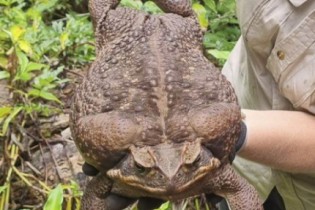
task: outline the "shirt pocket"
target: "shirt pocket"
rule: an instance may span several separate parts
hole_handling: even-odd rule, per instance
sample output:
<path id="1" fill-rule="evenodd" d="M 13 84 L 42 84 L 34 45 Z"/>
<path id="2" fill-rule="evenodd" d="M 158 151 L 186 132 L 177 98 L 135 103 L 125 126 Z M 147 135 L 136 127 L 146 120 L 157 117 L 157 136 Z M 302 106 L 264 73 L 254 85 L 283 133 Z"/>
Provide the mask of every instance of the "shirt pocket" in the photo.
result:
<path id="1" fill-rule="evenodd" d="M 276 35 L 281 25 L 287 18 L 292 12 L 294 8 L 292 6 L 289 1 L 281 1 L 263 0 L 257 7 L 252 17 L 246 23 L 242 24 L 242 29 L 243 35 L 247 44 L 251 49 L 251 51 L 258 53 L 266 59 L 270 52 L 273 47 L 273 43 Z"/>
<path id="2" fill-rule="evenodd" d="M 276 42 L 267 61 L 266 67 L 270 71 L 278 85 L 280 93 L 290 101 L 296 109 L 308 109 L 311 107 L 304 107 L 306 101 L 314 94 L 315 88 L 315 11 L 313 11 L 296 27 L 293 30 L 288 36 L 278 42 Z"/>

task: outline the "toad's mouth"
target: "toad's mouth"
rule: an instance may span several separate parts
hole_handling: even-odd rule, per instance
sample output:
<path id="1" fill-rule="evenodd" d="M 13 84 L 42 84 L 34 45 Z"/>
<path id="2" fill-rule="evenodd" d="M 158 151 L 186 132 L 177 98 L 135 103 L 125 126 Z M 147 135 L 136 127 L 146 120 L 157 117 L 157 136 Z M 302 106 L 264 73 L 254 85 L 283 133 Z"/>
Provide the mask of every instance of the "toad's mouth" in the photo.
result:
<path id="1" fill-rule="evenodd" d="M 168 179 L 164 179 L 159 182 L 153 179 L 148 182 L 149 179 L 145 179 L 141 177 L 133 175 L 123 175 L 120 169 L 114 169 L 107 171 L 107 175 L 116 182 L 125 185 L 127 185 L 138 190 L 145 192 L 149 194 L 159 196 L 166 197 L 170 199 L 180 193 L 183 193 L 187 191 L 190 191 L 192 186 L 195 186 L 196 183 L 200 181 L 208 175 L 214 170 L 220 167 L 220 161 L 215 158 L 211 158 L 208 165 L 202 166 L 197 169 L 194 173 L 193 177 L 189 179 L 183 179 L 180 177 L 178 175 Z M 155 183 L 154 187 L 152 183 Z"/>

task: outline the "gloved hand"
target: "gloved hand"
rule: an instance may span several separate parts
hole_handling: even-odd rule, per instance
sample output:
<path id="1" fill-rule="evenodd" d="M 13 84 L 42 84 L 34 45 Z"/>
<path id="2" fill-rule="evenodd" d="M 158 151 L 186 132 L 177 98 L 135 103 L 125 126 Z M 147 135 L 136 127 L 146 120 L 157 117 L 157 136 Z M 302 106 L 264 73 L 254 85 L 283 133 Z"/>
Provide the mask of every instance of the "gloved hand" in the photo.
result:
<path id="1" fill-rule="evenodd" d="M 238 139 L 236 143 L 235 148 L 236 154 L 242 149 L 245 144 L 247 137 L 247 127 L 245 123 L 243 122 L 245 121 L 241 121 L 241 131 Z"/>
<path id="2" fill-rule="evenodd" d="M 238 140 L 236 142 L 235 146 L 235 150 L 230 154 L 229 159 L 231 163 L 232 163 L 235 158 L 236 154 L 242 149 L 246 142 L 247 136 L 247 127 L 243 120 L 242 122 L 241 120 L 241 129 Z M 206 197 L 208 202 L 215 206 L 219 205 L 221 207 L 218 209 L 228 209 L 227 204 L 223 197 L 213 194 L 208 194 Z"/>
<path id="3" fill-rule="evenodd" d="M 235 146 L 235 150 L 232 152 L 231 153 L 229 157 L 230 162 L 232 163 L 235 158 L 236 154 L 240 151 L 241 151 L 243 147 L 245 144 L 247 137 L 247 127 L 245 123 L 243 122 L 245 121 L 241 121 L 241 129 L 238 140 L 236 142 Z"/>

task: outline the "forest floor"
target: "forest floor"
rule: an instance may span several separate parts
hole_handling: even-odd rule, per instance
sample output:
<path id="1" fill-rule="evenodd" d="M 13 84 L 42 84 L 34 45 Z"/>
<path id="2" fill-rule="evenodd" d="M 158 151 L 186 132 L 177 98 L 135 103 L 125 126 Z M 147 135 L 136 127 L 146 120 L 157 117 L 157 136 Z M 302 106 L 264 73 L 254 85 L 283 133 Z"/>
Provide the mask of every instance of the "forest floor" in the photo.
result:
<path id="1" fill-rule="evenodd" d="M 86 184 L 89 179 L 82 172 L 81 168 L 83 161 L 72 139 L 69 124 L 70 105 L 73 91 L 76 83 L 80 82 L 82 77 L 83 71 L 68 71 L 65 76 L 71 80 L 55 94 L 63 101 L 60 108 L 53 116 L 47 117 L 37 116 L 33 116 L 33 119 L 17 119 L 10 124 L 8 134 L 0 138 L 0 183 L 5 183 L 0 189 L 0 210 L 11 209 L 43 209 L 48 196 L 57 185 L 61 184 L 64 192 L 61 196 L 66 200 L 64 209 L 68 209 L 69 202 L 71 202 L 72 209 L 76 209 L 76 201 L 79 205 L 79 199 Z M 5 80 L 0 80 L 0 105 L 2 106 L 13 103 L 14 96 L 10 93 Z"/>

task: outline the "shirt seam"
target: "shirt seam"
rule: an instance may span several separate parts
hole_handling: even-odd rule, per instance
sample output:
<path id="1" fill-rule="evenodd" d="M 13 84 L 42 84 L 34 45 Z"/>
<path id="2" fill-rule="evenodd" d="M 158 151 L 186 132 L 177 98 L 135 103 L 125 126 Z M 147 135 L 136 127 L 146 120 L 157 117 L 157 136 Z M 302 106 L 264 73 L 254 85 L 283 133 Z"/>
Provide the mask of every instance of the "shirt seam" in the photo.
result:
<path id="1" fill-rule="evenodd" d="M 277 52 L 282 50 L 292 42 L 297 39 L 298 35 L 301 31 L 297 29 L 306 28 L 307 26 L 310 30 L 310 27 L 308 26 L 310 19 L 308 16 L 303 23 L 298 27 L 294 29 L 294 31 L 285 38 L 284 38 L 277 43 L 272 50 L 269 59 L 267 60 L 267 64 L 266 66 L 268 70 L 268 64 L 269 65 L 273 63 L 279 68 L 279 71 L 274 72 L 276 71 L 269 70 L 272 74 L 273 74 L 276 81 L 279 82 L 281 79 L 281 77 L 287 69 L 289 65 L 293 63 L 298 57 L 297 54 L 300 55 L 304 52 L 313 44 L 315 39 L 314 37 L 307 34 L 303 34 L 310 40 L 312 40 L 311 42 L 307 43 L 296 40 L 299 42 L 296 42 L 296 46 L 299 51 L 298 54 L 295 49 L 295 53 L 291 53 L 287 54 L 287 58 L 285 60 L 281 61 L 279 60 L 277 56 Z M 315 11 L 314 10 L 311 14 L 315 15 Z M 315 30 L 312 34 L 313 35 L 315 34 Z"/>
<path id="2" fill-rule="evenodd" d="M 304 4 L 304 3 L 308 1 L 309 0 L 302 0 L 302 2 L 298 2 L 294 0 L 289 0 L 291 4 L 295 7 L 299 7 Z"/>
<path id="3" fill-rule="evenodd" d="M 293 190 L 295 194 L 300 202 L 300 203 L 303 207 L 304 210 L 306 210 L 306 208 L 303 201 L 297 192 L 296 186 L 293 184 L 293 180 L 291 176 L 290 175 L 290 179 Z"/>
<path id="4" fill-rule="evenodd" d="M 297 102 L 293 104 L 294 107 L 298 107 L 304 103 L 308 98 L 310 98 L 315 91 L 315 85 L 314 87 L 309 89 L 310 90 L 306 92 L 303 96 L 303 97 L 300 98 Z"/>
<path id="5" fill-rule="evenodd" d="M 247 42 L 247 38 L 249 31 L 250 28 L 253 24 L 258 18 L 259 14 L 261 14 L 263 12 L 261 8 L 263 8 L 266 4 L 270 2 L 270 0 L 265 0 L 262 2 L 261 3 L 255 10 L 257 11 L 253 14 L 253 18 L 249 21 L 247 29 L 244 35 L 245 35 L 244 38 Z"/>

